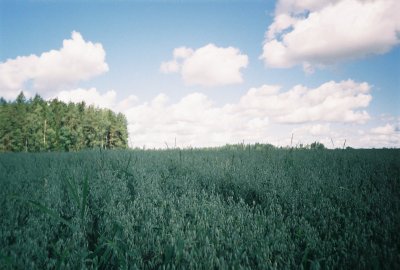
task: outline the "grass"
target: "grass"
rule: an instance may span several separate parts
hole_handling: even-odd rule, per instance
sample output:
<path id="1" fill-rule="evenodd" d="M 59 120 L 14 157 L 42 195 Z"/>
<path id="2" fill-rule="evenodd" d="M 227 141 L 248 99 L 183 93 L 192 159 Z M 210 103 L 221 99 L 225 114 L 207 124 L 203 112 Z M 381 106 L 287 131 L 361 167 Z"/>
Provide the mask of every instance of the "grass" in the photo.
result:
<path id="1" fill-rule="evenodd" d="M 0 154 L 0 269 L 160 269 L 293 269 L 344 268 L 367 269 L 376 268 L 399 269 L 400 263 L 400 151 L 387 149 L 377 150 L 332 150 L 280 149 L 248 147 L 244 149 L 136 151 L 90 151 L 75 153 Z"/>

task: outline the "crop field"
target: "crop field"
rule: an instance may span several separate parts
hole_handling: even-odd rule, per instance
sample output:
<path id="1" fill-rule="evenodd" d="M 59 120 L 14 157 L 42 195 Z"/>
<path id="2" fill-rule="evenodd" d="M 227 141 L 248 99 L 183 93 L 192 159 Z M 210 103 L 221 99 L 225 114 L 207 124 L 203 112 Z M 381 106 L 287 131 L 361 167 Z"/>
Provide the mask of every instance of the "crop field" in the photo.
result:
<path id="1" fill-rule="evenodd" d="M 395 149 L 369 150 L 324 150 L 257 148 L 249 146 L 242 149 L 180 150 L 138 150 L 104 151 L 96 150 L 71 153 L 0 153 L 0 269 L 320 269 L 400 269 L 400 151 Z"/>

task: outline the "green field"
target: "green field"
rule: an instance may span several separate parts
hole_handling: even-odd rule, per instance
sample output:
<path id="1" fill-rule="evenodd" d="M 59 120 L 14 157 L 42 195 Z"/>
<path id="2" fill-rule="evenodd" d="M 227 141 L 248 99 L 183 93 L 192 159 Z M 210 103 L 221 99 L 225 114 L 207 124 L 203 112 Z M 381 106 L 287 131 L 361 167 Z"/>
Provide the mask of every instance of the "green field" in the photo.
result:
<path id="1" fill-rule="evenodd" d="M 102 151 L 97 150 L 73 153 L 0 153 L 0 269 L 98 269 L 247 269 L 400 269 L 400 150 L 329 150 L 283 149 L 244 147 L 237 149 L 145 151 L 140 150 Z"/>

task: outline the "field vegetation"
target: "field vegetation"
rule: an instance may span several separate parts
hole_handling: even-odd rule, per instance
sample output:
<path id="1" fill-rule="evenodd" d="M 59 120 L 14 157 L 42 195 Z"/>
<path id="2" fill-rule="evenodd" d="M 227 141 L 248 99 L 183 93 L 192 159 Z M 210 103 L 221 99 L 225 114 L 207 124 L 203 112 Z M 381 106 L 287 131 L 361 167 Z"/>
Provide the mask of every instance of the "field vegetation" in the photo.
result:
<path id="1" fill-rule="evenodd" d="M 157 151 L 149 150 L 95 150 L 72 153 L 0 153 L 0 269 L 257 269 L 400 269 L 400 151 L 395 149 L 370 150 L 278 149 L 270 147 L 249 146 L 236 148 L 172 150 Z"/>

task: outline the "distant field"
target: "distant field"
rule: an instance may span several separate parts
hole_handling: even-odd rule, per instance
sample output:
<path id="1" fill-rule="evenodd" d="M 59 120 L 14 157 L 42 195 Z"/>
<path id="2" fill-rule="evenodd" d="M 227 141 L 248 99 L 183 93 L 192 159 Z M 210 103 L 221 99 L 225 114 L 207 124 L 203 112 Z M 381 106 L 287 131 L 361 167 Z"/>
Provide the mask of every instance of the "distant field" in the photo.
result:
<path id="1" fill-rule="evenodd" d="M 153 269 L 157 268 L 180 269 L 302 269 L 369 269 L 373 268 L 400 269 L 400 150 L 312 150 L 256 149 L 250 147 L 239 150 L 230 150 L 102 151 L 97 150 L 75 153 L 20 153 L 0 154 L 0 269 L 45 269 L 50 268 Z"/>

